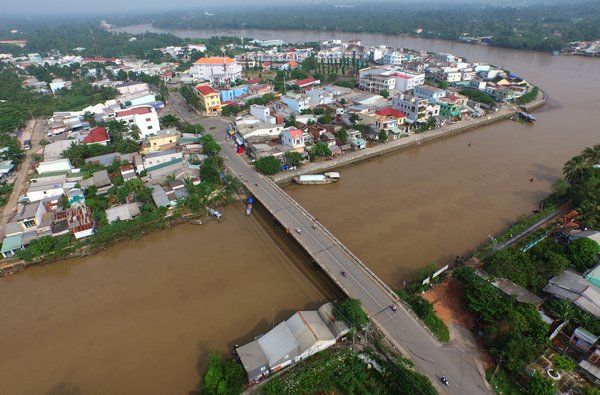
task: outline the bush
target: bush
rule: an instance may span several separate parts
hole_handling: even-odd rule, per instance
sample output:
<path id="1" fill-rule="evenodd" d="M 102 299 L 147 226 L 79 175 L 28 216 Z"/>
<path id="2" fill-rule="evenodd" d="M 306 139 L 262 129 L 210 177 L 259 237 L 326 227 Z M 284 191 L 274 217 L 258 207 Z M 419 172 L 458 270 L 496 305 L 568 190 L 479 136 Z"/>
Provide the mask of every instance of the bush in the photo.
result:
<path id="1" fill-rule="evenodd" d="M 236 395 L 241 393 L 245 378 L 245 372 L 241 365 L 231 359 L 223 359 L 219 353 L 215 351 L 210 351 L 208 357 L 208 362 L 206 370 L 201 383 L 198 388 L 199 393 L 211 395 Z"/>
<path id="2" fill-rule="evenodd" d="M 561 370 L 567 371 L 571 371 L 575 369 L 576 365 L 572 360 L 567 357 L 560 355 L 555 355 L 553 359 L 554 365 L 557 368 Z"/>
<path id="3" fill-rule="evenodd" d="M 402 291 L 397 291 L 397 293 L 401 299 L 408 303 L 417 316 L 422 320 L 429 330 L 433 333 L 436 338 L 442 342 L 447 342 L 450 340 L 448 328 L 445 324 L 436 314 L 432 304 L 420 296 L 418 295 L 409 295 Z"/>
<path id="4" fill-rule="evenodd" d="M 255 163 L 256 170 L 264 174 L 271 175 L 279 173 L 281 170 L 281 163 L 278 159 L 273 156 L 269 156 L 258 159 Z"/>
<path id="5" fill-rule="evenodd" d="M 368 319 L 366 314 L 362 308 L 360 300 L 354 299 L 345 299 L 335 303 L 333 311 L 336 319 L 341 320 L 345 322 L 349 325 L 354 326 L 358 328 L 362 328 L 367 325 Z"/>
<path id="6" fill-rule="evenodd" d="M 600 245 L 593 240 L 586 238 L 580 238 L 571 242 L 568 247 L 568 251 L 571 262 L 578 271 L 582 272 L 594 266 L 595 260 L 597 255 L 600 251 Z"/>

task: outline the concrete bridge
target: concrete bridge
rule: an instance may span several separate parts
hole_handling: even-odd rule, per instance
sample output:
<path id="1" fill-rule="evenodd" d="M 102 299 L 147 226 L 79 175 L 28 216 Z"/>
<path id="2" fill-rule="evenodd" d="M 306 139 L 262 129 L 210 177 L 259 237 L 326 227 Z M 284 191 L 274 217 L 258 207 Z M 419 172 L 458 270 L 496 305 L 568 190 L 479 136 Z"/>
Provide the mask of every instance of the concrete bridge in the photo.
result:
<path id="1" fill-rule="evenodd" d="M 271 180 L 258 174 L 237 155 L 233 146 L 228 142 L 221 142 L 226 160 L 226 164 L 232 172 L 238 176 L 247 188 L 288 231 L 293 238 L 308 252 L 313 259 L 349 297 L 360 300 L 370 319 L 402 353 L 413 360 L 418 371 L 428 376 L 442 392 L 454 394 L 484 394 L 490 392 L 484 377 L 483 369 L 478 365 L 478 351 L 475 346 L 470 352 L 451 344 L 447 345 L 440 344 L 412 313 L 406 309 L 392 290 L 354 254 L 306 210 Z M 440 386 L 440 376 L 449 376 L 450 387 Z M 389 307 L 393 305 L 399 307 L 395 312 Z"/>

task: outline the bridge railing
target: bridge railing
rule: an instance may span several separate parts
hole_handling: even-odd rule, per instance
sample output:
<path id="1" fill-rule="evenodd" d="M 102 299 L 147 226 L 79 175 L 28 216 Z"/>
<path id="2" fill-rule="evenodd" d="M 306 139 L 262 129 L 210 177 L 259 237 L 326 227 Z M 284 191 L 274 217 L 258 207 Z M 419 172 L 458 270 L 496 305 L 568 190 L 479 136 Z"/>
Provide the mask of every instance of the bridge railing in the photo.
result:
<path id="1" fill-rule="evenodd" d="M 334 241 L 334 243 L 344 250 L 344 252 L 348 255 L 370 276 L 394 299 L 398 301 L 400 300 L 396 293 L 370 269 L 350 250 L 325 227 L 321 223 L 320 225 L 321 230 L 328 235 L 328 237 Z M 275 189 L 279 192 L 306 217 L 315 222 L 317 222 L 315 217 L 271 180 L 265 177 L 264 179 Z"/>

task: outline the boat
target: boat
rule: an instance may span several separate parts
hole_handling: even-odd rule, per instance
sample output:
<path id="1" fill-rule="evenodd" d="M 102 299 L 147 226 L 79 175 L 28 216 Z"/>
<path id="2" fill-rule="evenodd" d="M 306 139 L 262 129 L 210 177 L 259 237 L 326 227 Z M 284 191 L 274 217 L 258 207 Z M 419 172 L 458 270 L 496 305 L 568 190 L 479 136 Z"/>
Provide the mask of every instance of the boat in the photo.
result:
<path id="1" fill-rule="evenodd" d="M 246 207 L 246 213 L 245 211 L 246 216 L 247 216 L 251 215 L 253 207 L 254 202 L 254 198 L 252 197 L 248 197 Z"/>
<path id="2" fill-rule="evenodd" d="M 195 225 L 201 225 L 206 223 L 200 219 L 192 219 L 194 220 L 190 220 L 189 223 Z"/>
<path id="3" fill-rule="evenodd" d="M 222 218 L 222 214 L 218 211 L 214 209 L 210 208 L 207 209 L 207 210 L 209 214 L 210 215 L 218 219 L 220 219 Z"/>
<path id="4" fill-rule="evenodd" d="M 536 117 L 533 115 L 524 111 L 519 111 L 518 114 L 519 117 L 525 121 L 532 123 L 536 121 Z"/>
<path id="5" fill-rule="evenodd" d="M 339 172 L 326 172 L 328 173 L 313 175 L 302 175 L 294 177 L 293 179 L 296 183 L 304 185 L 310 185 L 327 184 L 339 181 L 341 178 Z"/>

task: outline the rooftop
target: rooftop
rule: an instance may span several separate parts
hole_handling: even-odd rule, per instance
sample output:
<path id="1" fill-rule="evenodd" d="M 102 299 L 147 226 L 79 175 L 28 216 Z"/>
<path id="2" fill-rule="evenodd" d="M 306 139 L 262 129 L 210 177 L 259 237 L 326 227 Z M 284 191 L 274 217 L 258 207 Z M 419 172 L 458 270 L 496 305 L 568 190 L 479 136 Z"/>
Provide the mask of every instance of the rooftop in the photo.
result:
<path id="1" fill-rule="evenodd" d="M 88 135 L 83 139 L 83 143 L 89 143 L 87 144 L 96 143 L 100 143 L 105 142 L 110 140 L 107 130 L 103 127 L 95 127 L 90 130 L 90 131 Z"/>
<path id="2" fill-rule="evenodd" d="M 127 110 L 121 111 L 116 112 L 116 117 L 119 118 L 125 117 L 133 115 L 141 115 L 151 113 L 152 111 L 150 107 L 135 107 L 137 108 L 132 108 Z"/>
<path id="3" fill-rule="evenodd" d="M 194 64 L 205 65 L 212 65 L 229 64 L 233 64 L 237 62 L 233 59 L 228 57 L 209 57 L 207 58 L 201 58 L 194 62 Z"/>
<path id="4" fill-rule="evenodd" d="M 205 96 L 207 95 L 214 94 L 218 94 L 218 92 L 211 87 L 207 85 L 203 85 L 199 86 L 196 86 L 196 90 Z"/>

